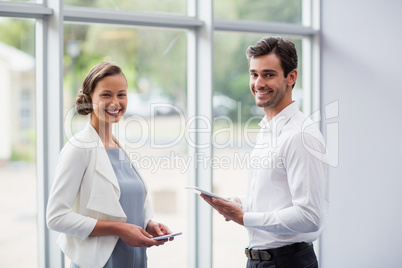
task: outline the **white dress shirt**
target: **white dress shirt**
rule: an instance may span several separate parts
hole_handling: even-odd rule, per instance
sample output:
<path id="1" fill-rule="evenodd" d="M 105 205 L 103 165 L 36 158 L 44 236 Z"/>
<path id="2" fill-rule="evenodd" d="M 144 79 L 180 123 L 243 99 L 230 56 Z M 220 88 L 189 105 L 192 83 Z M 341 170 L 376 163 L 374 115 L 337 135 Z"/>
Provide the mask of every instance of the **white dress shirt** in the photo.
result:
<path id="1" fill-rule="evenodd" d="M 255 249 L 264 249 L 275 248 L 298 242 L 312 242 L 318 238 L 324 226 L 328 205 L 328 167 L 324 159 L 319 159 L 311 154 L 311 150 L 325 153 L 325 145 L 324 140 L 317 126 L 299 111 L 297 104 L 293 102 L 283 110 L 268 123 L 265 116 L 260 123 L 261 128 L 257 137 L 256 145 L 252 153 L 248 174 L 248 186 L 247 195 L 241 198 L 244 212 L 243 221 L 249 235 L 249 247 Z"/>

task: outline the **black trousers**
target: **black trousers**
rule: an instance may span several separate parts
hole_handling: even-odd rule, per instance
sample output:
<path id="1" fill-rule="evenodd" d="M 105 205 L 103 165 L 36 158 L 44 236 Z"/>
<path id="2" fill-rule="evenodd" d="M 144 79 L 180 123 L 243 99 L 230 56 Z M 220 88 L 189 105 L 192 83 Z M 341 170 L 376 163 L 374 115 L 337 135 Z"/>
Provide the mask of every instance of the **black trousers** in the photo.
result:
<path id="1" fill-rule="evenodd" d="M 247 263 L 247 268 L 318 268 L 318 262 L 312 245 L 306 248 L 296 252 L 279 256 L 276 256 L 267 261 L 249 259 Z"/>

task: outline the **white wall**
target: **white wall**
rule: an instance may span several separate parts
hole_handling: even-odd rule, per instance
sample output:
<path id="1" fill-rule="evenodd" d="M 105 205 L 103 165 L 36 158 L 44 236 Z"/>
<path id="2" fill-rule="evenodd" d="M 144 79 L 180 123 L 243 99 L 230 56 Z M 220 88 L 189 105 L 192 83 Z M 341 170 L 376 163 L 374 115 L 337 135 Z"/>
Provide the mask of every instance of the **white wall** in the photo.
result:
<path id="1" fill-rule="evenodd" d="M 321 241 L 321 268 L 340 267 L 366 268 L 375 267 L 402 267 L 402 80 L 402 0 L 322 0 L 322 105 L 339 100 L 339 166 L 331 169 L 330 210 L 329 222 Z"/>

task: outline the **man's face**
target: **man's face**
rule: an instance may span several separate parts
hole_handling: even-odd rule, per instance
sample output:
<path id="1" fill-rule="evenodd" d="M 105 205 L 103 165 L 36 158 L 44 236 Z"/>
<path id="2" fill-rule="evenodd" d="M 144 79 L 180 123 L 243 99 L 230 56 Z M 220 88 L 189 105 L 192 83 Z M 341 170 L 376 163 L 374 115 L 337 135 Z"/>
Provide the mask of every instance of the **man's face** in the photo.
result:
<path id="1" fill-rule="evenodd" d="M 289 90 L 289 96 L 291 99 L 291 86 L 295 80 L 295 72 L 297 77 L 297 71 L 293 70 L 285 79 L 284 72 L 281 66 L 279 57 L 273 53 L 265 55 L 251 58 L 249 63 L 250 81 L 250 89 L 255 99 L 256 105 L 263 108 L 274 107 L 272 108 L 278 107 L 286 94 L 287 90 Z"/>

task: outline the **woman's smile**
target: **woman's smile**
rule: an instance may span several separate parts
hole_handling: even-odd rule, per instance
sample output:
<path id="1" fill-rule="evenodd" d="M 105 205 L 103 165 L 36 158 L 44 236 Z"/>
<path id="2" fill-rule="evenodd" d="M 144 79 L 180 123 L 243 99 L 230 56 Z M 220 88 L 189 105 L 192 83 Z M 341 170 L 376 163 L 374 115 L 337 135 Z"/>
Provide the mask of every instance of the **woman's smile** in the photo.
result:
<path id="1" fill-rule="evenodd" d="M 116 117 L 120 116 L 120 111 L 123 109 L 105 109 L 106 114 L 108 114 L 110 116 Z"/>

